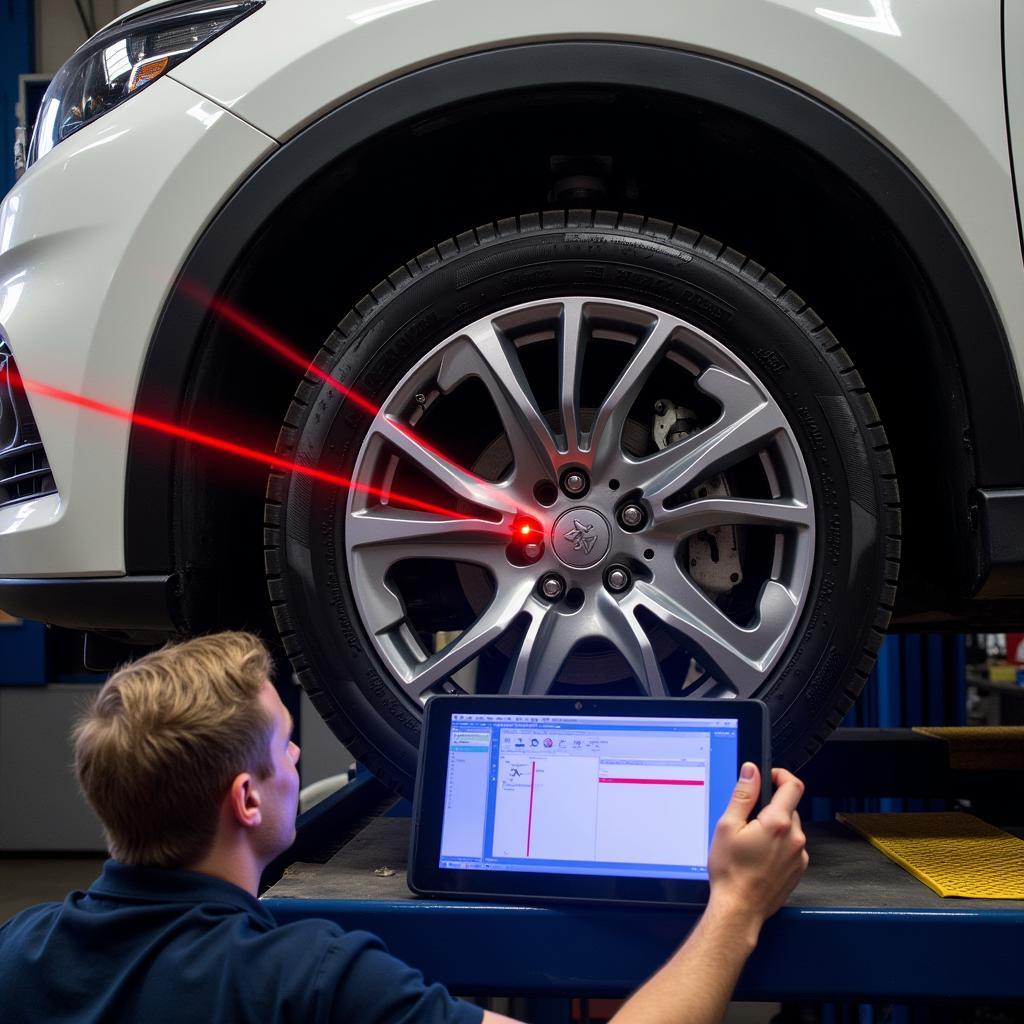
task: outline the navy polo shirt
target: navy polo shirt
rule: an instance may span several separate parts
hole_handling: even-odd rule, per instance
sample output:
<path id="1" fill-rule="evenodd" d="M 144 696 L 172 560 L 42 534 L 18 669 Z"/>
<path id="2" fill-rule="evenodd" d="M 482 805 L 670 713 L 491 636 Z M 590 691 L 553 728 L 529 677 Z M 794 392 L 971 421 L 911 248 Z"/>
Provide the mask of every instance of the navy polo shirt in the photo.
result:
<path id="1" fill-rule="evenodd" d="M 349 1022 L 353 1024 L 441 1022 L 480 1024 L 483 1010 L 452 998 L 441 985 L 426 985 L 421 974 L 392 957 L 378 938 L 361 931 L 345 932 L 332 922 L 312 919 L 278 926 L 269 912 L 248 892 L 224 880 L 193 872 L 127 866 L 110 859 L 88 892 L 74 891 L 61 903 L 45 904 L 23 911 L 0 928 L 0 1016 L 5 1024 L 23 1021 L 72 1022 L 231 1022 Z"/>

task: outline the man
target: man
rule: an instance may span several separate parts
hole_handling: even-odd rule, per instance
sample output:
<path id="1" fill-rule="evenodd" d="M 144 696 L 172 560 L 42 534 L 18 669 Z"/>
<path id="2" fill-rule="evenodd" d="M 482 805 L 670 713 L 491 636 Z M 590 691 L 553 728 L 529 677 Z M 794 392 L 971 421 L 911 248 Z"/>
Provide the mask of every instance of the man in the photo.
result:
<path id="1" fill-rule="evenodd" d="M 223 633 L 164 648 L 121 669 L 109 679 L 75 731 L 75 764 L 81 788 L 103 822 L 112 858 L 90 890 L 22 912 L 0 929 L 0 1003 L 3 1021 L 276 1022 L 438 1022 L 508 1024 L 508 1019 L 454 999 L 439 985 L 426 986 L 419 973 L 391 957 L 377 939 L 364 932 L 344 932 L 330 921 L 308 920 L 279 927 L 255 897 L 262 869 L 295 839 L 299 749 L 291 740 L 292 721 L 269 680 L 272 666 L 262 643 L 245 633 Z M 711 898 L 704 914 L 681 949 L 615 1015 L 615 1024 L 717 1021 L 723 1012 L 741 967 L 757 941 L 761 924 L 783 903 L 807 866 L 804 839 L 795 808 L 803 787 L 790 773 L 774 770 L 775 796 L 753 821 L 747 821 L 760 787 L 756 766 L 745 764 L 728 809 L 718 824 L 710 856 Z"/>

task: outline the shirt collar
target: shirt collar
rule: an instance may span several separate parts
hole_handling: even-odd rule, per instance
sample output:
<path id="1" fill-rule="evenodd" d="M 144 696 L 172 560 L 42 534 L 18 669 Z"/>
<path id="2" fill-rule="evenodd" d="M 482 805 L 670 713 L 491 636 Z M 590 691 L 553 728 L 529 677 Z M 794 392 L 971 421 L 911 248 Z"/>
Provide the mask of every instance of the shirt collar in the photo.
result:
<path id="1" fill-rule="evenodd" d="M 90 887 L 89 893 L 134 901 L 192 903 L 216 903 L 230 906 L 265 918 L 272 923 L 273 918 L 257 899 L 241 887 L 214 876 L 192 871 L 126 864 L 108 858 L 99 877 Z"/>

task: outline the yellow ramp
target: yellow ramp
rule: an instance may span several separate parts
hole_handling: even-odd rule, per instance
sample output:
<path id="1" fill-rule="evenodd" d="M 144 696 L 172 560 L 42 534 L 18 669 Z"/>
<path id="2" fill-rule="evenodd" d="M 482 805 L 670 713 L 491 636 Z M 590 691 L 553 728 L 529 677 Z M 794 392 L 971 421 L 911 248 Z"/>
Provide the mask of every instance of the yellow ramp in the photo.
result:
<path id="1" fill-rule="evenodd" d="M 837 819 L 862 835 L 874 846 L 941 896 L 999 899 L 1024 899 L 1024 841 L 982 821 L 970 814 L 958 812 L 912 812 L 908 813 L 837 813 Z"/>

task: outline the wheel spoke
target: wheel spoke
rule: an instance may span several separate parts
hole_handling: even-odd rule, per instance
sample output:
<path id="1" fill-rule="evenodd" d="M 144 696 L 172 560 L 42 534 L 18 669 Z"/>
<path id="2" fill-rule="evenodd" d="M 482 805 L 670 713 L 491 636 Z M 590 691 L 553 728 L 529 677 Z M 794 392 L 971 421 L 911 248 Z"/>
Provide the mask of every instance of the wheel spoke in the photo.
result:
<path id="1" fill-rule="evenodd" d="M 359 598 L 373 636 L 380 641 L 402 625 L 406 618 L 406 611 L 401 597 L 392 587 L 386 576 L 387 566 L 376 567 L 372 558 L 358 561 L 354 581 L 358 581 L 356 588 Z M 369 585 L 369 580 L 373 580 L 373 585 Z"/>
<path id="2" fill-rule="evenodd" d="M 635 606 L 630 594 L 620 603 L 607 593 L 599 592 L 597 596 L 600 615 L 603 621 L 603 635 L 609 639 L 626 660 L 635 677 L 648 696 L 668 697 L 668 691 L 651 641 L 635 616 Z"/>
<path id="3" fill-rule="evenodd" d="M 500 692 L 511 695 L 525 695 L 531 661 L 544 643 L 542 636 L 546 626 L 550 627 L 548 621 L 550 609 L 539 605 L 538 601 L 532 601 L 529 609 L 530 617 L 526 631 L 517 653 L 511 662 Z"/>
<path id="4" fill-rule="evenodd" d="M 787 527 L 810 527 L 814 520 L 813 509 L 803 502 L 789 499 L 759 500 L 725 497 L 696 499 L 669 511 L 656 506 L 648 532 L 653 535 L 670 534 L 673 539 L 681 539 L 699 532 L 724 525 L 761 525 Z"/>
<path id="5" fill-rule="evenodd" d="M 563 664 L 580 638 L 575 629 L 573 619 L 534 602 L 534 614 L 502 691 L 509 694 L 543 695 L 549 692 Z"/>
<path id="6" fill-rule="evenodd" d="M 630 486 L 643 486 L 646 498 L 657 508 L 679 491 L 687 488 L 701 478 L 735 464 L 744 457 L 763 448 L 775 433 L 786 429 L 786 422 L 777 406 L 763 398 L 754 386 L 716 368 L 709 368 L 700 378 L 701 387 L 723 402 L 722 415 L 712 424 L 654 455 L 639 461 L 623 457 L 626 465 L 622 473 Z"/>
<path id="7" fill-rule="evenodd" d="M 479 506 L 514 515 L 517 505 L 504 490 L 470 473 L 435 450 L 422 444 L 408 429 L 387 415 L 379 415 L 372 428 L 375 434 L 386 440 L 406 458 L 456 496 Z"/>
<path id="8" fill-rule="evenodd" d="M 578 453 L 581 448 L 580 402 L 580 387 L 586 342 L 585 333 L 584 305 L 581 299 L 563 304 L 559 345 L 560 404 L 565 453 Z"/>
<path id="9" fill-rule="evenodd" d="M 595 417 L 588 444 L 594 455 L 595 473 L 609 471 L 621 457 L 621 435 L 628 415 L 638 395 L 663 355 L 677 325 L 667 317 L 654 322 L 644 339 L 638 343 L 630 359 L 601 405 Z"/>
<path id="10" fill-rule="evenodd" d="M 517 583 L 497 590 L 491 603 L 481 616 L 466 629 L 456 640 L 443 650 L 416 666 L 404 681 L 408 692 L 417 699 L 428 689 L 463 666 L 478 655 L 489 645 L 499 639 L 525 607 L 531 595 L 533 584 L 531 580 L 522 578 Z"/>
<path id="11" fill-rule="evenodd" d="M 516 479 L 532 481 L 553 476 L 552 458 L 556 450 L 555 440 L 547 421 L 539 410 L 514 345 L 489 323 L 478 323 L 464 335 L 464 341 L 455 343 L 445 355 L 438 376 L 438 383 L 447 392 L 468 377 L 477 377 L 485 384 L 497 410 L 514 457 Z"/>
<path id="12" fill-rule="evenodd" d="M 795 602 L 787 589 L 771 580 L 763 588 L 756 621 L 750 628 L 737 625 L 704 595 L 688 577 L 681 576 L 683 583 L 682 601 L 674 599 L 645 582 L 636 584 L 637 602 L 667 626 L 684 636 L 696 650 L 698 660 L 717 675 L 721 681 L 728 681 L 740 697 L 752 696 L 763 681 L 770 663 L 784 641 L 795 612 Z"/>
<path id="13" fill-rule="evenodd" d="M 385 572 L 401 560 L 412 558 L 429 558 L 468 562 L 498 568 L 508 565 L 504 554 L 509 538 L 508 526 L 503 522 L 493 522 L 477 519 L 445 519 L 438 516 L 396 509 L 359 511 L 350 516 L 346 524 L 346 543 L 359 558 L 372 560 L 374 573 Z"/>
<path id="14" fill-rule="evenodd" d="M 668 696 L 653 647 L 626 600 L 620 605 L 608 592 L 598 591 L 589 607 L 569 617 L 535 601 L 532 618 L 502 693 L 542 695 L 549 691 L 565 661 L 575 646 L 584 640 L 599 639 L 610 642 L 623 656 L 636 679 L 649 695 Z"/>

